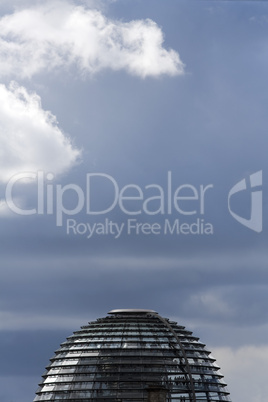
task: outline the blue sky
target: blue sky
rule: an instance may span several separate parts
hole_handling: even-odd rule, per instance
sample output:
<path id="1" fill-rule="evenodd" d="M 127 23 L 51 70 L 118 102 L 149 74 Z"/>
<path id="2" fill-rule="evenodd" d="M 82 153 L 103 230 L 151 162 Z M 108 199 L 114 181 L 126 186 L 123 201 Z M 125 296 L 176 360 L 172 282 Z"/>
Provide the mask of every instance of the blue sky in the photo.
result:
<path id="1" fill-rule="evenodd" d="M 4 402 L 33 400 L 37 384 L 53 352 L 65 338 L 82 325 L 116 308 L 149 308 L 175 320 L 193 331 L 211 350 L 223 372 L 233 401 L 264 402 L 268 391 L 265 373 L 268 361 L 267 268 L 267 190 L 268 19 L 268 3 L 264 1 L 137 1 L 82 1 L 32 2 L 21 0 L 12 2 L 2 1 L 0 8 L 0 211 L 1 261 L 0 286 L 1 346 L 0 401 Z M 231 213 L 248 220 L 249 228 L 233 217 L 228 208 L 228 195 L 233 187 L 244 179 L 247 187 L 230 198 Z M 250 189 L 250 177 L 258 172 L 262 172 L 262 180 L 256 188 Z M 116 224 L 123 229 L 116 239 Z M 202 232 L 202 226 L 211 228 L 208 234 Z M 251 198 L 254 190 L 259 203 Z"/>

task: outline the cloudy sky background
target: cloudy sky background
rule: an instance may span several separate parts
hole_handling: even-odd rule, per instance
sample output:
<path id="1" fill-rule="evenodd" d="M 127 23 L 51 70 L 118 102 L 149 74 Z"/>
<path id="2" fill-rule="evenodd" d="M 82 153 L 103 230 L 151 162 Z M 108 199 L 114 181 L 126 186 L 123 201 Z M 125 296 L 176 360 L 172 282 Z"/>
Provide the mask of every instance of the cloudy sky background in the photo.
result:
<path id="1" fill-rule="evenodd" d="M 32 401 L 45 366 L 61 342 L 77 328 L 115 308 L 149 308 L 186 326 L 211 349 L 224 374 L 233 402 L 266 402 L 268 390 L 266 375 L 268 363 L 267 260 L 267 186 L 268 22 L 268 3 L 264 1 L 171 0 L 161 1 L 30 1 L 2 1 L 0 7 L 0 234 L 1 238 L 0 323 L 1 353 L 0 402 Z M 133 183 L 141 187 L 146 195 L 156 195 L 144 189 L 146 185 L 157 184 L 166 190 L 168 171 L 172 172 L 173 190 L 186 183 L 196 186 L 213 184 L 206 194 L 204 215 L 182 216 L 173 210 L 172 214 L 127 216 L 118 206 L 105 215 L 87 215 L 85 208 L 72 217 L 64 216 L 62 226 L 56 226 L 55 197 L 53 214 L 20 216 L 10 211 L 4 199 L 10 177 L 20 173 L 38 171 L 53 174 L 53 179 L 45 183 L 53 188 L 74 184 L 85 190 L 87 173 L 104 173 L 114 178 L 120 188 Z M 73 218 L 79 223 L 101 223 L 106 219 L 125 224 L 129 218 L 162 225 L 166 218 L 191 223 L 201 218 L 213 225 L 214 235 L 129 235 L 124 231 L 117 240 L 112 234 L 87 236 L 67 232 L 67 218 Z M 263 230 L 259 234 L 239 224 L 228 212 L 228 192 L 244 177 L 249 184 L 249 175 L 261 170 L 263 174 Z M 26 210 L 36 208 L 38 199 L 36 181 L 21 180 L 13 186 L 12 197 L 14 204 Z M 91 195 L 92 208 L 107 208 L 113 197 L 112 186 L 97 178 Z M 234 197 L 232 207 L 237 214 L 250 218 L 250 193 L 248 189 Z M 75 192 L 70 190 L 64 197 L 65 208 L 74 209 L 77 201 Z M 199 209 L 196 201 L 185 202 L 181 207 L 186 210 Z M 138 202 L 126 203 L 129 208 L 137 209 Z M 149 207 L 157 209 L 157 202 Z"/>

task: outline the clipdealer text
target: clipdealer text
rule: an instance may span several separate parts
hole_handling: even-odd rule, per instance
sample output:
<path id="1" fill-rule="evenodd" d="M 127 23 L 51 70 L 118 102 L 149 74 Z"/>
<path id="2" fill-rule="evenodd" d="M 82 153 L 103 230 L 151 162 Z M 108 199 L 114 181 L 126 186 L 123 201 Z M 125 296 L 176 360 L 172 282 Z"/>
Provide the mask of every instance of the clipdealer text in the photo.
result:
<path id="1" fill-rule="evenodd" d="M 37 172 L 32 172 L 20 173 L 12 177 L 7 184 L 5 197 L 6 203 L 10 210 L 19 215 L 56 215 L 56 226 L 62 226 L 64 218 L 77 215 L 81 212 L 91 216 L 102 215 L 106 215 L 111 212 L 116 208 L 124 214 L 128 216 L 147 215 L 165 215 L 178 214 L 182 216 L 195 216 L 201 219 L 205 213 L 205 203 L 208 191 L 213 189 L 213 184 L 195 186 L 191 184 L 185 184 L 175 185 L 172 176 L 172 172 L 168 170 L 165 186 L 154 183 L 148 184 L 143 187 L 136 184 L 127 184 L 120 188 L 118 182 L 110 175 L 103 173 L 90 173 L 86 174 L 85 189 L 75 184 L 62 185 L 53 183 L 54 175 L 51 173 L 46 174 L 41 171 Z M 30 209 L 18 204 L 17 198 L 14 194 L 16 185 L 21 181 L 26 181 L 30 180 L 35 183 L 37 192 L 37 199 L 35 207 Z M 96 207 L 96 200 L 99 196 L 98 192 L 100 187 L 108 193 L 109 205 L 104 208 Z M 66 198 L 71 195 L 77 200 L 72 207 L 66 204 Z M 95 200 L 94 208 L 92 200 Z"/>

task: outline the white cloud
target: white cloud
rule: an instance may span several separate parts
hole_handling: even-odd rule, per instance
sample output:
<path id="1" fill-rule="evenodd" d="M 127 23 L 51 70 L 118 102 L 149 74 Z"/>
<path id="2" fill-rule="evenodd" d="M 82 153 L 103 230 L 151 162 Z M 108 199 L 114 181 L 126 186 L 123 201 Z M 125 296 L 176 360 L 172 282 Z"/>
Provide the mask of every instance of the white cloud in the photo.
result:
<path id="1" fill-rule="evenodd" d="M 245 401 L 258 402 L 263 402 L 267 400 L 268 388 L 267 377 L 268 355 L 268 346 L 264 345 L 258 346 L 249 345 L 235 350 L 227 347 L 213 349 L 213 353 L 217 359 L 217 363 L 221 366 L 233 401 L 241 402 Z"/>
<path id="2" fill-rule="evenodd" d="M 0 85 L 0 181 L 5 182 L 13 175 L 23 171 L 32 171 L 41 170 L 58 174 L 62 173 L 69 169 L 76 161 L 79 155 L 79 151 L 73 147 L 69 140 L 59 128 L 55 118 L 51 113 L 42 109 L 40 98 L 37 94 L 28 92 L 25 88 L 19 86 L 13 82 L 8 89 L 5 85 Z"/>
<path id="3" fill-rule="evenodd" d="M 235 313 L 234 306 L 232 306 L 225 300 L 224 295 L 221 295 L 222 289 L 215 288 L 217 289 L 201 291 L 197 294 L 192 294 L 189 301 L 188 305 L 194 309 L 201 306 L 204 311 L 211 315 L 221 315 L 221 317 L 232 318 Z M 223 291 L 225 288 L 223 285 Z"/>
<path id="4" fill-rule="evenodd" d="M 162 74 L 174 75 L 184 73 L 184 66 L 177 52 L 173 50 L 167 50 L 162 46 L 164 40 L 162 31 L 156 23 L 149 19 L 125 22 L 108 19 L 99 11 L 79 6 L 75 6 L 67 2 L 49 2 L 44 5 L 39 5 L 21 10 L 5 16 L 0 21 L 0 71 L 2 76 L 10 76 L 18 78 L 29 78 L 38 73 L 60 68 L 67 68 L 75 64 L 81 74 L 92 74 L 104 69 L 125 70 L 131 74 L 142 77 L 153 76 L 158 76 Z"/>

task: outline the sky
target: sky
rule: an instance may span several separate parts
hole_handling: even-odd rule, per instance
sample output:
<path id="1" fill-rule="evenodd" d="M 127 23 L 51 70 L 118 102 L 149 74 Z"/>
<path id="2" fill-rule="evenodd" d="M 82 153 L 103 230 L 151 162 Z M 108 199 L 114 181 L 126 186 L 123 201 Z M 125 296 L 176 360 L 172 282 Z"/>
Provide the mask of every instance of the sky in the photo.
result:
<path id="1" fill-rule="evenodd" d="M 0 4 L 0 268 L 0 402 L 32 401 L 46 366 L 61 342 L 81 326 L 117 308 L 139 308 L 152 309 L 193 331 L 212 353 L 221 369 L 234 402 L 266 402 L 268 390 L 266 376 L 268 361 L 268 255 L 267 138 L 268 118 L 268 1 L 173 0 L 49 1 L 2 0 Z"/>

